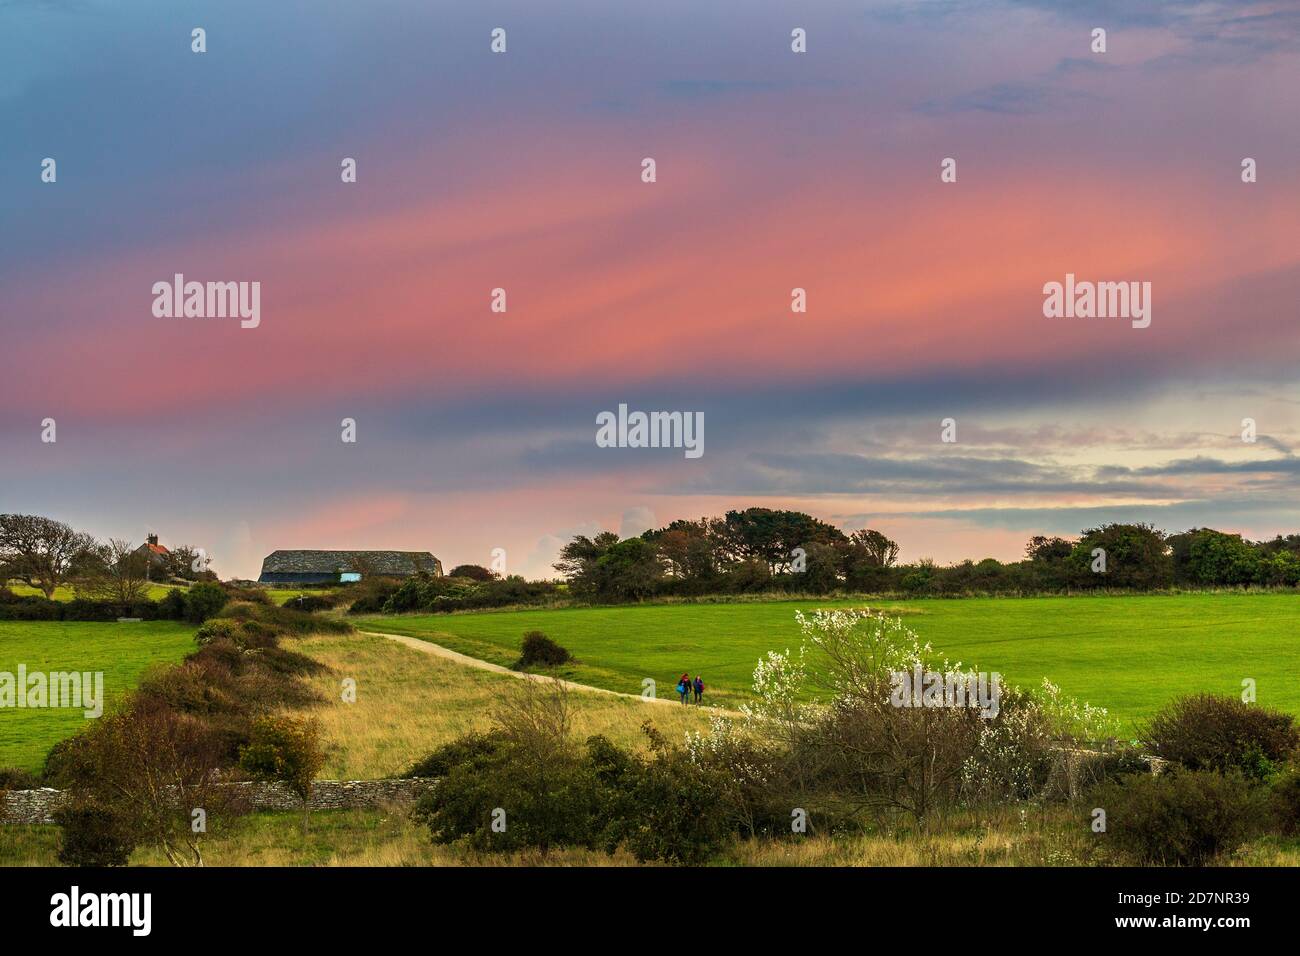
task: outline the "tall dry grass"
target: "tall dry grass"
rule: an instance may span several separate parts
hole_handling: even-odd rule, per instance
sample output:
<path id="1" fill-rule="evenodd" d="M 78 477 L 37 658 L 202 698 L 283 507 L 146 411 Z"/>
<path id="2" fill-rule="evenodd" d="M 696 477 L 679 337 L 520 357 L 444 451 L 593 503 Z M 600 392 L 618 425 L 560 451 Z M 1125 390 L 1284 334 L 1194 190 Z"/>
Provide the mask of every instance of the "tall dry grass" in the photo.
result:
<path id="1" fill-rule="evenodd" d="M 327 700 L 309 711 L 319 721 L 329 749 L 323 778 L 366 779 L 397 775 L 438 746 L 468 732 L 488 729 L 492 704 L 502 688 L 517 678 L 480 670 L 422 653 L 381 637 L 357 634 L 316 636 L 284 640 L 284 647 L 302 652 L 328 665 L 331 672 L 309 679 Z M 645 748 L 645 739 L 639 728 L 648 717 L 669 740 L 681 741 L 687 731 L 708 730 L 709 712 L 690 706 L 651 704 L 601 693 L 574 691 L 568 696 L 573 732 L 580 741 L 599 733 L 626 747 Z M 343 702 L 343 681 L 349 677 L 356 682 L 356 703 Z"/>

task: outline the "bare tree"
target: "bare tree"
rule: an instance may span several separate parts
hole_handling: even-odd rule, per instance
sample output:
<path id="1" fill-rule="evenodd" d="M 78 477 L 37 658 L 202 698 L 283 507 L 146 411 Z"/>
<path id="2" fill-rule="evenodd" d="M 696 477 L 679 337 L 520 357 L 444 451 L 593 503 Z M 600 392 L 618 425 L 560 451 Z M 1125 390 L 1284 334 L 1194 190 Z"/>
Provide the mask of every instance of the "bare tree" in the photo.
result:
<path id="1" fill-rule="evenodd" d="M 136 549 L 130 542 L 114 538 L 94 549 L 97 559 L 77 582 L 78 591 L 93 597 L 125 605 L 136 603 L 146 597 L 150 562 L 147 554 Z"/>
<path id="2" fill-rule="evenodd" d="M 570 732 L 571 724 L 568 691 L 563 683 L 536 677 L 530 677 L 502 690 L 495 700 L 491 713 L 494 724 L 506 740 L 515 745 L 519 759 L 537 764 L 534 769 L 542 770 L 569 752 L 571 747 Z"/>
<path id="3" fill-rule="evenodd" d="M 52 598 L 58 586 L 71 578 L 94 551 L 96 543 L 90 535 L 76 531 L 66 524 L 44 517 L 32 515 L 4 514 L 0 518 L 0 578 L 13 578 L 41 590 L 47 598 Z"/>

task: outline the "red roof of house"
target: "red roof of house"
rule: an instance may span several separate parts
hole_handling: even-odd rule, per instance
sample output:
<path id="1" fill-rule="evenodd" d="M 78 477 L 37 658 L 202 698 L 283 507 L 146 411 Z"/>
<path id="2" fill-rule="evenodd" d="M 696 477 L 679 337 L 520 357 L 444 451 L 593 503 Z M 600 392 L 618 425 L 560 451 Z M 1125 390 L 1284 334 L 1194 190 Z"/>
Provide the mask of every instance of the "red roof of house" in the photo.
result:
<path id="1" fill-rule="evenodd" d="M 154 554 L 161 555 L 166 555 L 170 553 L 166 547 L 155 544 L 146 544 L 145 547 Z"/>

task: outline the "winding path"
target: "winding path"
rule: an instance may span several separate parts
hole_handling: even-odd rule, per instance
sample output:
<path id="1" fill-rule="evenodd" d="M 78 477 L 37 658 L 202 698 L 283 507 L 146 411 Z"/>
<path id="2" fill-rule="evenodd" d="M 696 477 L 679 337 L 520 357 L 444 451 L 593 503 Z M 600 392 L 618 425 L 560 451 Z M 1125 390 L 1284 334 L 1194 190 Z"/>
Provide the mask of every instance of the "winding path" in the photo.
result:
<path id="1" fill-rule="evenodd" d="M 417 651 L 449 660 L 462 665 L 522 679 L 529 679 L 559 684 L 569 690 L 606 694 L 653 704 L 682 706 L 679 700 L 667 698 L 649 697 L 582 684 L 555 677 L 518 671 L 460 653 L 424 639 L 390 633 L 361 630 L 362 634 L 389 639 Z M 703 709 L 738 717 L 739 712 L 703 705 Z"/>

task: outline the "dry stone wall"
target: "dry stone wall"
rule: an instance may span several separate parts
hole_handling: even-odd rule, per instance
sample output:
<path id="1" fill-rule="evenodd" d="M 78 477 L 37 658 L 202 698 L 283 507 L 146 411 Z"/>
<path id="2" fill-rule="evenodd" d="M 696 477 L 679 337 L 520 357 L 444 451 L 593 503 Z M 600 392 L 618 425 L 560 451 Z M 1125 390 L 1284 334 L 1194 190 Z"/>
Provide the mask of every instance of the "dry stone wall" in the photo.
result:
<path id="1" fill-rule="evenodd" d="M 435 780 L 418 778 L 340 781 L 323 780 L 314 782 L 309 806 L 311 810 L 340 809 L 359 809 L 412 803 L 435 784 Z M 66 798 L 64 791 L 46 788 L 31 790 L 2 791 L 3 804 L 0 808 L 0 824 L 44 824 L 53 822 L 53 813 Z M 226 785 L 240 791 L 254 810 L 300 810 L 301 803 L 297 795 L 282 784 L 263 782 L 240 782 Z"/>

